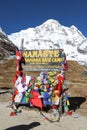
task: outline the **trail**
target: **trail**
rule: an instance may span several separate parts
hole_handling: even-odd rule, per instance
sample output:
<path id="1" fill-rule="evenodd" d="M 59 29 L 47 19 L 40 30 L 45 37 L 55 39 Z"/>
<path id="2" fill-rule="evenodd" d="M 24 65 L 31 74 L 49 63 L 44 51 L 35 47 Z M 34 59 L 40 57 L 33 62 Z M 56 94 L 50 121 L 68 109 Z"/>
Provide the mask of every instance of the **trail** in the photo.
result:
<path id="1" fill-rule="evenodd" d="M 73 113 L 72 116 L 67 116 L 69 115 L 65 116 L 63 115 L 60 120 L 60 122 L 51 123 L 46 120 L 42 117 L 38 111 L 32 110 L 28 111 L 30 110 L 25 110 L 23 109 L 21 114 L 19 114 L 16 116 L 12 116 L 11 118 L 10 113 L 13 110 L 7 107 L 9 103 L 10 102 L 3 102 L 5 103 L 0 102 L 0 130 L 15 130 L 19 129 L 24 130 L 28 130 L 33 128 L 33 130 L 45 130 L 43 129 L 51 130 L 55 129 L 56 130 L 60 129 L 65 130 L 86 130 L 87 128 L 87 117 L 84 117 L 80 115 L 77 114 L 79 113 Z"/>

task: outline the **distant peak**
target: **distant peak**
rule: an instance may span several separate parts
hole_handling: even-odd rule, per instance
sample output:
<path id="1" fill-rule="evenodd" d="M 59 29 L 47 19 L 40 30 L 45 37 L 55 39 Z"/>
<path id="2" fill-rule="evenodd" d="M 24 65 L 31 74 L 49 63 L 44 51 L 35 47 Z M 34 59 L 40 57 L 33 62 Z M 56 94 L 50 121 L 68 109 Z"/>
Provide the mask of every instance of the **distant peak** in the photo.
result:
<path id="1" fill-rule="evenodd" d="M 77 29 L 73 24 L 70 28 L 74 30 L 78 30 Z"/>
<path id="2" fill-rule="evenodd" d="M 53 24 L 60 25 L 60 24 L 57 20 L 51 19 L 48 20 L 42 24 Z"/>

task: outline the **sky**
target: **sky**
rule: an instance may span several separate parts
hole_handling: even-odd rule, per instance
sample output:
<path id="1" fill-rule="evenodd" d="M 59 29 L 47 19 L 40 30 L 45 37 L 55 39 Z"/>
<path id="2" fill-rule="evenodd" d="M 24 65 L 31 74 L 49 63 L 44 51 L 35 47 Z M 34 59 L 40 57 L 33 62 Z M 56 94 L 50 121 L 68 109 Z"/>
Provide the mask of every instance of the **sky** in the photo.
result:
<path id="1" fill-rule="evenodd" d="M 53 19 L 58 21 L 61 25 L 69 27 L 73 25 L 77 27 L 83 34 L 86 38 L 87 36 L 87 0 L 0 0 L 0 26 L 4 32 L 8 35 L 30 28 L 30 27 L 33 28 L 40 25 L 50 19 Z"/>

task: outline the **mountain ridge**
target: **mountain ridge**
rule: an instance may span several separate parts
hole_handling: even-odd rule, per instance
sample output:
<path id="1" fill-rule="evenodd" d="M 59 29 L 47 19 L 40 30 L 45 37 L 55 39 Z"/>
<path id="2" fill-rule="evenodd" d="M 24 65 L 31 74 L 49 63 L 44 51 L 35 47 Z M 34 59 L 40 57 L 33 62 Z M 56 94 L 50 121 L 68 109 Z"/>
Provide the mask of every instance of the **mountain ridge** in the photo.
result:
<path id="1" fill-rule="evenodd" d="M 14 55 L 15 51 L 15 47 L 11 40 L 9 39 L 7 35 L 3 32 L 1 28 L 0 29 L 0 60 L 5 59 L 3 58 L 10 57 L 12 55 Z"/>
<path id="2" fill-rule="evenodd" d="M 1 28 L 0 29 L 0 51 L 1 49 L 0 57 L 7 56 L 15 53 L 13 51 L 16 45 L 20 50 L 22 46 L 21 44 L 23 43 L 23 46 L 25 50 L 28 49 L 26 50 L 45 49 L 64 49 L 64 51 L 67 57 L 67 60 L 72 60 L 76 61 L 80 64 L 82 65 L 86 65 L 87 67 L 87 38 L 77 29 L 78 28 L 73 25 L 69 27 L 64 26 L 62 25 L 57 21 L 53 19 L 49 19 L 42 24 L 33 28 L 29 28 L 25 30 L 21 30 L 20 32 L 12 33 L 11 35 L 7 35 L 3 32 Z M 5 54 L 2 53 L 5 52 Z M 10 44 L 10 48 L 9 46 Z"/>

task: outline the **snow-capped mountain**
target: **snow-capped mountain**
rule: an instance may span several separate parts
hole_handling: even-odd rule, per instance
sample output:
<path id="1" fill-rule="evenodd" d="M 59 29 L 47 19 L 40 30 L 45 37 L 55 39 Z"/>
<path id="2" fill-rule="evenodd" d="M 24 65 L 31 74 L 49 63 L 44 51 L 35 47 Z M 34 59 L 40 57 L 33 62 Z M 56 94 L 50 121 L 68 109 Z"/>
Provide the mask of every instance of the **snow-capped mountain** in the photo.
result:
<path id="1" fill-rule="evenodd" d="M 61 25 L 58 21 L 51 19 L 49 20 L 48 20 L 41 25 L 34 28 L 29 28 L 25 30 L 21 30 L 20 32 L 14 33 L 10 35 L 8 35 L 9 39 L 20 49 L 21 48 L 21 44 L 24 38 L 24 40 L 23 45 L 24 49 L 30 50 L 35 49 L 56 49 L 63 48 L 66 54 L 67 58 L 67 60 L 75 60 L 82 64 L 83 64 L 87 65 L 87 38 L 73 25 L 70 27 L 68 27 Z"/>

